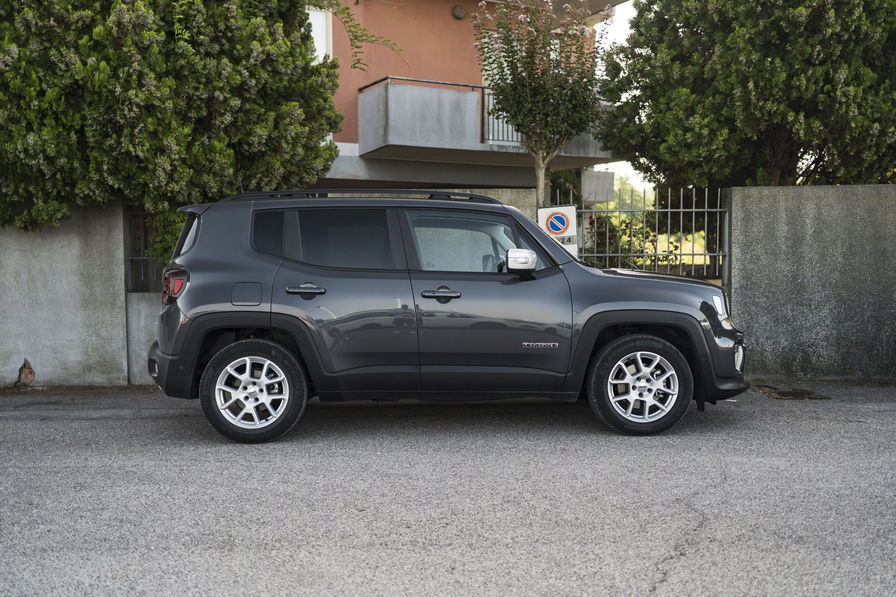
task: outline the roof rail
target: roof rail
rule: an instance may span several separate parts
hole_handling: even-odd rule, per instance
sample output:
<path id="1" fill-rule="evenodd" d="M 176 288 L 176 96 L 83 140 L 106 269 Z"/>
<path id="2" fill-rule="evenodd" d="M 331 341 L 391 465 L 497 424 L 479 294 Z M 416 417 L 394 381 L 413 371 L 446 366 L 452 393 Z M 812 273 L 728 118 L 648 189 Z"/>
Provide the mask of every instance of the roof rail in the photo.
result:
<path id="1" fill-rule="evenodd" d="M 226 198 L 227 201 L 238 200 L 272 199 L 285 198 L 319 198 L 334 195 L 354 196 L 374 194 L 379 195 L 423 195 L 425 199 L 430 199 L 495 204 L 502 204 L 499 200 L 480 194 L 438 190 L 390 189 L 305 189 L 299 190 L 268 191 L 245 193 Z"/>

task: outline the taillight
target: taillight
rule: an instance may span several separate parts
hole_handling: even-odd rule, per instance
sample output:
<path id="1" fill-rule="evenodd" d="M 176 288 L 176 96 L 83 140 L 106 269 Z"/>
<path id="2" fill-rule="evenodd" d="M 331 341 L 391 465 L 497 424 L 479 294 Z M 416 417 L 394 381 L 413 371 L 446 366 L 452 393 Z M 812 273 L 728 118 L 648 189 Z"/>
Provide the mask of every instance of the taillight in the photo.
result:
<path id="1" fill-rule="evenodd" d="M 187 285 L 188 279 L 187 273 L 182 271 L 171 271 L 164 274 L 163 285 L 163 304 L 170 304 L 176 301 L 183 292 Z"/>

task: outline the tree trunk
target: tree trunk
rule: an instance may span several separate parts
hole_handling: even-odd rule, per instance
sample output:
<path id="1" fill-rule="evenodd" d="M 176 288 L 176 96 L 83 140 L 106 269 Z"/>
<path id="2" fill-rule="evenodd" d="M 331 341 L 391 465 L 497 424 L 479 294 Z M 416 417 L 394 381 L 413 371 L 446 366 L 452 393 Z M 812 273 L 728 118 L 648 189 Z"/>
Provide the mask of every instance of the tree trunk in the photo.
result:
<path id="1" fill-rule="evenodd" d="M 549 206 L 549 197 L 546 188 L 546 161 L 540 153 L 538 154 L 533 154 L 535 165 L 536 189 L 536 208 Z"/>

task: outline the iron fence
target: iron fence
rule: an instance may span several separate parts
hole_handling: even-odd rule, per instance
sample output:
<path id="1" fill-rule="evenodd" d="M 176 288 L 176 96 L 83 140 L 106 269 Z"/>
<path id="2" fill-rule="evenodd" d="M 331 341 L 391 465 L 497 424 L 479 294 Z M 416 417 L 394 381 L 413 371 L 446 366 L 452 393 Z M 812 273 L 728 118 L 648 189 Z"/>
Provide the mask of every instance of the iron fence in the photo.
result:
<path id="1" fill-rule="evenodd" d="M 621 194 L 617 193 L 606 201 L 593 203 L 594 207 L 578 210 L 578 238 L 580 259 L 596 267 L 635 269 L 677 274 L 714 281 L 728 286 L 730 268 L 728 247 L 730 222 L 728 209 L 720 189 L 680 189 L 676 191 L 668 189 L 663 191 Z"/>

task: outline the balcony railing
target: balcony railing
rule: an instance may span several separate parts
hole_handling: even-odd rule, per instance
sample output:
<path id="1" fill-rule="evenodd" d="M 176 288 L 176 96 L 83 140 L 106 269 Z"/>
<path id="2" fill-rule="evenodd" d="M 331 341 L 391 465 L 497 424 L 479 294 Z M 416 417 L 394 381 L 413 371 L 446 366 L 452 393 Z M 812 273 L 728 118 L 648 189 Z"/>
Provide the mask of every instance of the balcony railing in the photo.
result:
<path id="1" fill-rule="evenodd" d="M 482 92 L 483 96 L 483 120 L 484 124 L 483 141 L 488 143 L 511 144 L 522 144 L 522 135 L 518 132 L 500 116 L 492 114 L 492 111 L 495 106 L 495 100 L 492 90 L 488 88 L 483 88 Z"/>

